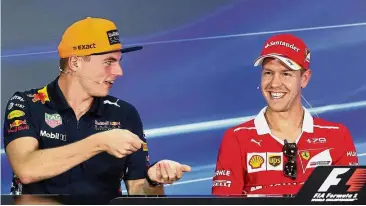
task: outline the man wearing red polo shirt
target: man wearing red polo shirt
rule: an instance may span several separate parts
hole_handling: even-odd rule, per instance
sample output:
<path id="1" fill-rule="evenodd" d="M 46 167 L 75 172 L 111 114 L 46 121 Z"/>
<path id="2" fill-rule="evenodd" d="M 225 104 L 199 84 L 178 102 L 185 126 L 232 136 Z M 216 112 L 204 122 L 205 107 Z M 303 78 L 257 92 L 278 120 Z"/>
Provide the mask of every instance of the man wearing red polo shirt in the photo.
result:
<path id="1" fill-rule="evenodd" d="M 344 125 L 312 117 L 308 110 L 302 106 L 301 97 L 302 89 L 306 87 L 311 77 L 310 62 L 310 51 L 302 40 L 295 36 L 288 34 L 281 34 L 270 37 L 266 42 L 259 58 L 255 60 L 254 66 L 262 66 L 261 77 L 261 90 L 267 104 L 254 119 L 227 130 L 222 141 L 217 160 L 215 176 L 213 180 L 212 194 L 219 195 L 262 194 L 296 194 L 314 169 L 318 166 L 341 165 L 358 165 L 358 160 L 356 150 L 350 133 Z"/>

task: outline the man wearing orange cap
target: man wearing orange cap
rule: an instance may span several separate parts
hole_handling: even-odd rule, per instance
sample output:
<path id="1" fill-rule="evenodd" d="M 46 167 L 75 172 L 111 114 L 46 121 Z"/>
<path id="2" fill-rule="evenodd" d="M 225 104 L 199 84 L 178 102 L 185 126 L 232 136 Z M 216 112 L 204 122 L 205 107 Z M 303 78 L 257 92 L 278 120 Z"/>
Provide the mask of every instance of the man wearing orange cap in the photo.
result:
<path id="1" fill-rule="evenodd" d="M 303 41 L 294 35 L 286 34 L 274 35 L 266 41 L 260 56 L 255 62 L 254 66 L 262 66 L 261 77 L 261 90 L 267 104 L 254 119 L 227 130 L 223 138 L 218 155 L 215 176 L 213 180 L 212 194 L 219 195 L 262 194 L 296 194 L 312 172 L 316 166 L 341 165 L 358 165 L 358 160 L 355 148 L 350 132 L 343 124 L 331 122 L 318 118 L 313 118 L 308 110 L 301 104 L 301 92 L 308 84 L 311 76 L 310 63 L 310 51 Z"/>
<path id="2" fill-rule="evenodd" d="M 7 154 L 15 175 L 11 191 L 16 194 L 69 194 L 96 195 L 114 197 L 121 195 L 121 180 L 124 179 L 129 195 L 163 194 L 163 184 L 169 184 L 181 179 L 182 173 L 192 170 L 188 165 L 183 165 L 170 160 L 163 160 L 151 165 L 149 161 L 148 149 L 144 135 L 142 123 L 138 112 L 131 104 L 108 95 L 109 91 L 115 80 L 123 74 L 120 62 L 123 53 L 139 50 L 143 47 L 122 48 L 119 38 L 119 34 L 115 24 L 109 20 L 89 17 L 73 24 L 65 31 L 58 48 L 60 59 L 60 75 L 52 82 L 44 87 L 23 92 L 16 92 L 8 103 L 5 117 L 4 134 L 4 142 Z"/>

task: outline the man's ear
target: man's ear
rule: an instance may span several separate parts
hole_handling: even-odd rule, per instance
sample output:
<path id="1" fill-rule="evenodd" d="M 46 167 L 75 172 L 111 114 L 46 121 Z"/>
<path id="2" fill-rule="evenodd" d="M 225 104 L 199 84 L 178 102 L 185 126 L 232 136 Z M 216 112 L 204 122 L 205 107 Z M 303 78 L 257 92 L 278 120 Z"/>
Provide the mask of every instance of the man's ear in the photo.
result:
<path id="1" fill-rule="evenodd" d="M 312 72 L 309 68 L 308 70 L 307 70 L 304 72 L 303 73 L 301 76 L 301 88 L 305 88 L 308 84 L 311 78 Z"/>
<path id="2" fill-rule="evenodd" d="M 69 59 L 68 64 L 69 68 L 73 71 L 75 72 L 76 71 L 79 69 L 80 61 L 80 59 L 76 56 L 71 56 Z"/>

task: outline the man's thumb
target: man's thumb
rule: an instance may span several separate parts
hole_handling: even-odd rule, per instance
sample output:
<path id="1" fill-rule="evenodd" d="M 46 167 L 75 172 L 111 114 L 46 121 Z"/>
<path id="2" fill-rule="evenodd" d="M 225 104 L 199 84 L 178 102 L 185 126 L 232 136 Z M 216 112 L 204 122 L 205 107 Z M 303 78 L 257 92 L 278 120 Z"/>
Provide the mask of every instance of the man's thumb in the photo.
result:
<path id="1" fill-rule="evenodd" d="M 182 165 L 181 167 L 183 172 L 190 172 L 192 170 L 190 166 L 188 165 Z"/>

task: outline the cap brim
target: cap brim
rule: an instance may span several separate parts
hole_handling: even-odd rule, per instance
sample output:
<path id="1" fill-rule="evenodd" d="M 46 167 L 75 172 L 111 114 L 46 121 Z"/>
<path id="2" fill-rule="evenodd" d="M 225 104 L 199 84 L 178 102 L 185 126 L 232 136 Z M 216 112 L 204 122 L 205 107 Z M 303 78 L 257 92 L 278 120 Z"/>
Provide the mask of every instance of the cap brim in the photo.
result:
<path id="1" fill-rule="evenodd" d="M 122 53 L 126 53 L 135 51 L 142 50 L 143 48 L 143 46 L 132 46 L 134 47 L 129 47 L 118 50 L 106 51 L 107 52 L 94 53 L 91 55 L 101 55 L 115 52 L 120 51 Z"/>
<path id="2" fill-rule="evenodd" d="M 136 51 L 144 49 L 143 48 L 143 46 L 132 46 L 134 47 L 129 47 L 121 49 L 122 54 L 123 53 L 126 53 Z"/>
<path id="3" fill-rule="evenodd" d="M 266 54 L 268 55 L 263 55 L 256 59 L 254 63 L 254 66 L 258 66 L 262 65 L 263 62 L 265 58 L 270 57 L 275 58 L 279 60 L 289 68 L 292 70 L 301 70 L 302 67 L 298 64 L 297 63 L 290 59 L 285 57 L 278 54 Z"/>

